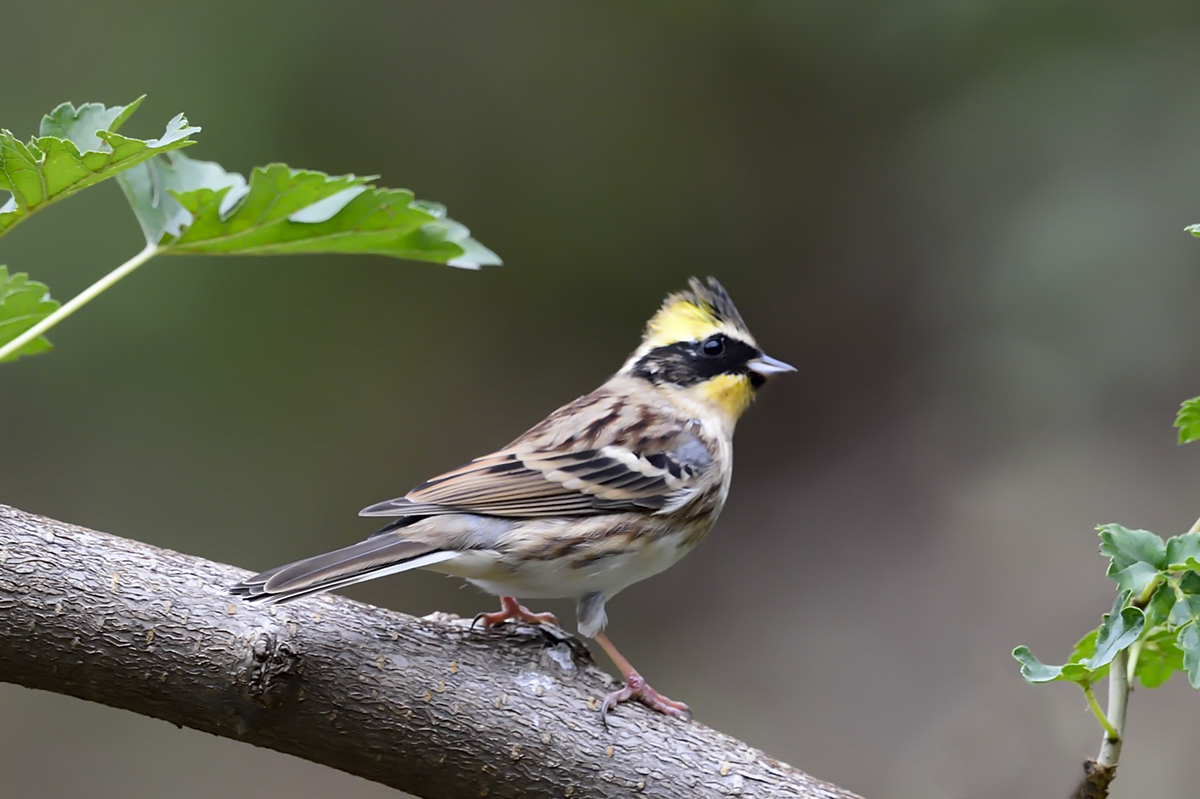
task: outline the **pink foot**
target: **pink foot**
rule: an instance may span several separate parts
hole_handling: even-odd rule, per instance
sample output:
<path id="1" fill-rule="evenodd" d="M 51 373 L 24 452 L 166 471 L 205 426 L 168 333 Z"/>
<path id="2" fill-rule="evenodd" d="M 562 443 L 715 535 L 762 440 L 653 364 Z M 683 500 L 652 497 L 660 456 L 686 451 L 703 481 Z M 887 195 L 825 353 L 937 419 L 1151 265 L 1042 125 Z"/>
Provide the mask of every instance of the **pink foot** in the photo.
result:
<path id="1" fill-rule="evenodd" d="M 502 610 L 491 613 L 482 613 L 476 616 L 473 624 L 482 621 L 487 628 L 499 625 L 510 619 L 535 624 L 558 624 L 556 617 L 551 613 L 533 613 L 519 603 L 515 597 L 501 597 Z"/>
<path id="2" fill-rule="evenodd" d="M 601 707 L 602 719 L 607 727 L 607 713 L 620 703 L 636 700 L 653 710 L 674 717 L 685 718 L 691 713 L 687 705 L 663 696 L 648 685 L 640 674 L 635 671 L 627 675 L 624 687 L 607 695 Z"/>

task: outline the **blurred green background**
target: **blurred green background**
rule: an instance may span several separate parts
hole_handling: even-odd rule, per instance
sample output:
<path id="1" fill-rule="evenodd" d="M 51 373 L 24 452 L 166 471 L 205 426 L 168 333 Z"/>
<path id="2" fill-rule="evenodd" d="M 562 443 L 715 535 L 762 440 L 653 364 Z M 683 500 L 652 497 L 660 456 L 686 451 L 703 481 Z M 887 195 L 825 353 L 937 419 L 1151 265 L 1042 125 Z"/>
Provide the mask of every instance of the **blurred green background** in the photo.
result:
<path id="1" fill-rule="evenodd" d="M 714 536 L 681 564 L 610 603 L 611 636 L 656 687 L 691 704 L 698 719 L 873 799 L 1063 796 L 1101 736 L 1075 688 L 1024 686 L 1008 653 L 1019 642 L 1058 663 L 1112 601 L 1092 525 L 1110 520 L 1174 535 L 1199 514 L 1200 449 L 1175 447 L 1170 421 L 1180 400 L 1200 392 L 1200 244 L 1182 230 L 1200 219 L 1199 5 L 1182 2 L 636 3 L 293 3 L 2 2 L 0 124 L 26 137 L 59 101 L 121 103 L 150 94 L 127 132 L 151 137 L 179 110 L 205 129 L 189 153 L 241 171 L 272 160 L 334 172 L 368 173 L 443 203 L 507 264 L 478 273 L 375 258 L 158 259 L 53 332 L 56 353 L 0 367 L 0 502 L 255 570 L 354 541 L 374 529 L 356 511 L 511 439 L 555 406 L 591 389 L 619 366 L 662 296 L 694 274 L 720 276 L 767 350 L 800 369 L 769 387 L 741 425 L 734 493 Z M 381 787 L 315 765 L 73 699 L 0 685 L 0 773 L 6 797 L 395 796 Z M 44 281 L 64 300 L 139 249 L 140 231 L 111 182 L 42 213 L 0 242 L 0 262 Z M 1199 782 L 1200 698 L 1180 679 L 1134 695 L 1116 797 L 1191 795 Z M 422 572 L 358 587 L 354 596 L 412 613 L 491 610 L 494 600 L 453 580 Z"/>

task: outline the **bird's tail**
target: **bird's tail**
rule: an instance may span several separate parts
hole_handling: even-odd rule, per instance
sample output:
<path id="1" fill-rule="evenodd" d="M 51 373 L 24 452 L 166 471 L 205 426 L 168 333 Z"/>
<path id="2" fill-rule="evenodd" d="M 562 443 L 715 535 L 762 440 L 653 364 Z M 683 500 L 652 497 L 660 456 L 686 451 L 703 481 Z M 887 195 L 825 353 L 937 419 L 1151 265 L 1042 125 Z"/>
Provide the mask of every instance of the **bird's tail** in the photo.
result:
<path id="1" fill-rule="evenodd" d="M 405 540 L 395 533 L 386 533 L 347 547 L 265 571 L 232 587 L 229 591 L 250 601 L 271 604 L 290 601 L 306 595 L 340 588 L 386 575 L 435 564 L 456 557 L 458 552 L 441 550 L 424 543 Z"/>

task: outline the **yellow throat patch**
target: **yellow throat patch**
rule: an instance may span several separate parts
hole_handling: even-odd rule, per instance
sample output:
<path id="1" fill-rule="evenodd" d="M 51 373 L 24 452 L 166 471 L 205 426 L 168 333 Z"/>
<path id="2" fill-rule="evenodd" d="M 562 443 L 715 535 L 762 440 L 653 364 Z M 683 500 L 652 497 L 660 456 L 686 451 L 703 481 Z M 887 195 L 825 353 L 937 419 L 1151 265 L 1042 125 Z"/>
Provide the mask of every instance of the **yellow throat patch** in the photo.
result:
<path id="1" fill-rule="evenodd" d="M 720 374 L 696 386 L 694 390 L 708 403 L 714 405 L 732 421 L 736 421 L 749 406 L 756 394 L 748 376 L 743 374 Z"/>

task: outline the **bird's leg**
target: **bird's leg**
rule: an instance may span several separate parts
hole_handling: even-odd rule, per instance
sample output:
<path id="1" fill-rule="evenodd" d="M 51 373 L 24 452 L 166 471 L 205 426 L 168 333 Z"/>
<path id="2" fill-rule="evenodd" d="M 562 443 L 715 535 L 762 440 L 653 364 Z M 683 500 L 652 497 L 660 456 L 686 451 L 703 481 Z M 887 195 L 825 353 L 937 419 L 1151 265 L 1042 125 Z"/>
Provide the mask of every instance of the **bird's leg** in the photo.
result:
<path id="1" fill-rule="evenodd" d="M 619 652 L 604 633 L 600 632 L 595 635 L 595 639 L 622 673 L 625 680 L 625 687 L 606 695 L 601 708 L 602 718 L 607 726 L 607 713 L 619 703 L 635 699 L 653 710 L 670 716 L 685 717 L 689 712 L 688 706 L 684 703 L 672 700 L 660 694 L 648 685 L 643 678 Z"/>
<path id="2" fill-rule="evenodd" d="M 501 596 L 502 610 L 491 613 L 482 613 L 476 616 L 473 624 L 482 621 L 486 627 L 496 626 L 510 619 L 536 624 L 558 624 L 556 617 L 550 613 L 533 613 L 519 603 L 515 597 Z"/>

